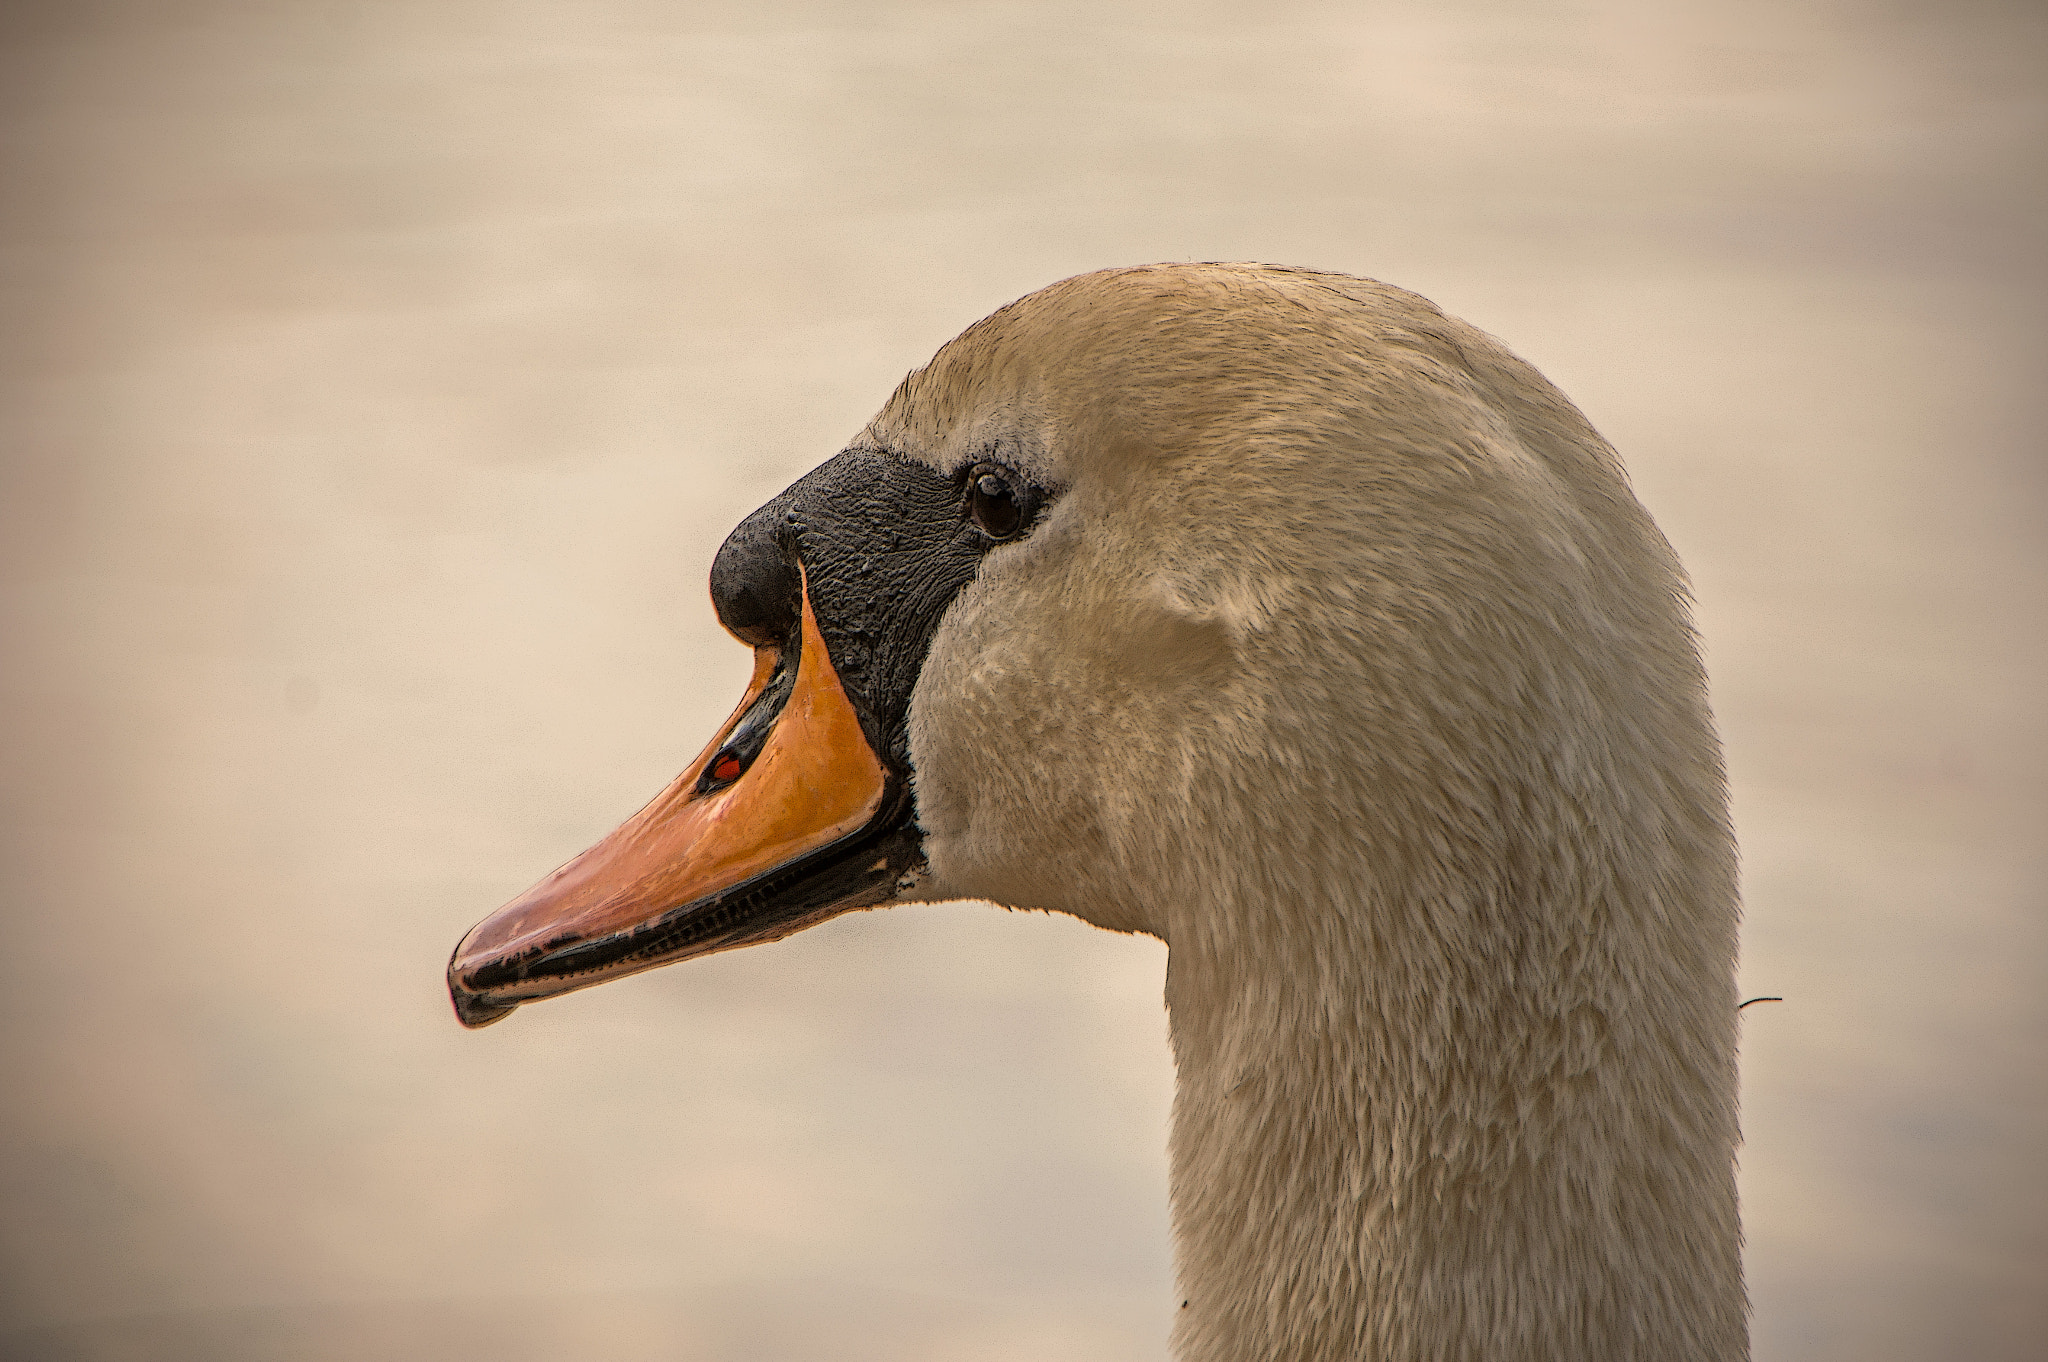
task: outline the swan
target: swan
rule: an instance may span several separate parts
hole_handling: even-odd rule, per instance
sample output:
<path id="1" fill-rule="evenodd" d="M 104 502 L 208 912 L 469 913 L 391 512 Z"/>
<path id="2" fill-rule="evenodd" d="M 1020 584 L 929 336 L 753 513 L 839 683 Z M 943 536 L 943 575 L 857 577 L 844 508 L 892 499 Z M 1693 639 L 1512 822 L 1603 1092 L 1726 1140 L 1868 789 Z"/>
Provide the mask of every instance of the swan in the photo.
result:
<path id="1" fill-rule="evenodd" d="M 1679 564 L 1600 435 L 1534 368 L 1417 295 L 1361 278 L 1274 266 L 1176 263 L 1082 274 L 1032 294 L 975 324 L 907 378 L 853 443 L 738 525 L 716 557 L 709 586 L 720 621 L 756 653 L 752 679 L 731 718 L 675 783 L 608 837 L 474 928 L 455 950 L 447 978 L 460 1020 L 481 1026 L 528 1002 L 708 952 L 774 940 L 848 910 L 910 900 L 984 899 L 1161 938 L 1177 1085 L 1169 1153 L 1180 1308 L 1172 1345 L 1183 1362 L 1746 1358 L 1748 1348 L 1734 1172 L 1736 871 L 1721 762 Z"/>

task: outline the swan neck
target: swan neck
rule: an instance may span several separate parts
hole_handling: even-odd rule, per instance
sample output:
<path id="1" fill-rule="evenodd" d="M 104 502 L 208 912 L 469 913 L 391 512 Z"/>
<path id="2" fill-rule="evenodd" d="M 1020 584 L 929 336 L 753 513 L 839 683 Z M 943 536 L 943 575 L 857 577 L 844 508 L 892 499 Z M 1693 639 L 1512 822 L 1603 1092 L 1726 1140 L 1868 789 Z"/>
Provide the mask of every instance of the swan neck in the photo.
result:
<path id="1" fill-rule="evenodd" d="M 1167 995 L 1179 1077 L 1171 1154 L 1181 1289 L 1175 1354 L 1185 1362 L 1261 1359 L 1735 1359 L 1748 1356 L 1735 1198 L 1732 1034 L 1681 1006 L 1525 977 L 1521 986 L 1429 951 L 1386 925 L 1401 915 L 1384 911 L 1378 930 L 1215 953 L 1199 942 L 1170 948 Z M 1464 942 L 1481 959 L 1512 959 L 1512 940 Z M 1569 918 L 1590 908 L 1524 905 Z"/>

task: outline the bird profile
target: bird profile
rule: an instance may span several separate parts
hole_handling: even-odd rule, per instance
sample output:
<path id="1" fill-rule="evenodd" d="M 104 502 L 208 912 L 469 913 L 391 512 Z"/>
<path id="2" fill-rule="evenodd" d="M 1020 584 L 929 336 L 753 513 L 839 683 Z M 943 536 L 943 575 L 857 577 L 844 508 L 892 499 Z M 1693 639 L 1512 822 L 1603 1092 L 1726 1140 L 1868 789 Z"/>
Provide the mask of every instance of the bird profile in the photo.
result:
<path id="1" fill-rule="evenodd" d="M 633 819 L 469 932 L 448 967 L 457 1015 L 481 1026 L 525 1003 L 714 951 L 771 941 L 849 910 L 912 900 L 984 899 L 1161 938 L 1177 1085 L 1169 1155 L 1179 1291 L 1173 1345 L 1182 1362 L 1728 1360 L 1748 1355 L 1734 1176 L 1737 880 L 1723 774 L 1681 568 L 1604 440 L 1555 388 L 1496 341 L 1406 291 L 1349 276 L 1260 265 L 1203 263 L 1106 270 L 1056 283 L 979 321 L 910 375 L 848 446 L 739 524 L 716 557 L 710 591 L 721 621 L 756 657 L 746 694 L 695 762 Z"/>

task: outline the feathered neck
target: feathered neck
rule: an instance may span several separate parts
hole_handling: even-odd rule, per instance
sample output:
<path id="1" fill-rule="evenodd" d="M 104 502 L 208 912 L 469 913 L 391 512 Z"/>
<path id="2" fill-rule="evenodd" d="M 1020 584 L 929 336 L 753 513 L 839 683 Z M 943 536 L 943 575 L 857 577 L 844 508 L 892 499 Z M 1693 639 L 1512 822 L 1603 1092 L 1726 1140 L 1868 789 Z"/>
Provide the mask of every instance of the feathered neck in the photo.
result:
<path id="1" fill-rule="evenodd" d="M 1609 733 L 1580 751 L 1528 719 L 1522 763 L 1490 768 L 1395 761 L 1348 784 L 1352 797 L 1269 802 L 1257 820 L 1211 825 L 1207 834 L 1244 851 L 1249 865 L 1177 884 L 1166 988 L 1178 1077 L 1171 1165 L 1182 1296 L 1175 1352 L 1185 1362 L 1246 1362 L 1250 1359 L 1725 1361 L 1748 1355 L 1733 1164 L 1735 1125 L 1732 860 L 1712 769 L 1694 769 L 1695 789 L 1671 789 L 1672 763 Z M 1229 819 L 1228 802 L 1194 800 L 1184 817 Z M 1346 788 L 1340 772 L 1306 770 L 1309 786 Z M 1691 724 L 1694 751 L 1712 734 Z"/>

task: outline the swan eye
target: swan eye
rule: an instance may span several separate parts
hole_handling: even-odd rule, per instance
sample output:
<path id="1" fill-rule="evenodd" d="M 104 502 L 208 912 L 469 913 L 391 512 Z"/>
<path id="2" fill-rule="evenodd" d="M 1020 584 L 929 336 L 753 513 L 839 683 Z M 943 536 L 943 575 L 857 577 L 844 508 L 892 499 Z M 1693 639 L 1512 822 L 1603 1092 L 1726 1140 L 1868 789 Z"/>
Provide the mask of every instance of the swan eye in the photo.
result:
<path id="1" fill-rule="evenodd" d="M 1023 526 L 1025 514 L 1009 482 L 997 471 L 976 468 L 971 475 L 967 495 L 968 514 L 979 528 L 993 540 L 1005 540 L 1015 535 Z"/>

